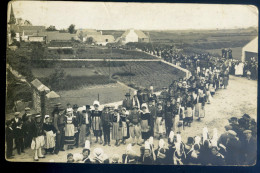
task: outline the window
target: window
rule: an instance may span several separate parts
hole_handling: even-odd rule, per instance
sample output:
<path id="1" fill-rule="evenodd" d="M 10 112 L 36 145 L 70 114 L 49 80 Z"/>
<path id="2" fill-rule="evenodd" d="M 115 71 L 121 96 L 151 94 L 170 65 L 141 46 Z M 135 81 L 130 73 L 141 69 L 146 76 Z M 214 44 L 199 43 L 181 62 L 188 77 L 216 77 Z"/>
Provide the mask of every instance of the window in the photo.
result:
<path id="1" fill-rule="evenodd" d="M 108 42 L 108 39 L 105 39 L 106 42 Z"/>

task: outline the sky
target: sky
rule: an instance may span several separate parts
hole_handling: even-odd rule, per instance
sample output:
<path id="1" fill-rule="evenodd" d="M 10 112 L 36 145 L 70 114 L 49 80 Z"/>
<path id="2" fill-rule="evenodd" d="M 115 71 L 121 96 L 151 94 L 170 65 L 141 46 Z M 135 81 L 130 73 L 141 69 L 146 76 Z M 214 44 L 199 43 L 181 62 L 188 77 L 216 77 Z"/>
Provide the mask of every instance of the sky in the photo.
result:
<path id="1" fill-rule="evenodd" d="M 27 1 L 15 1 L 8 4 L 8 19 L 9 21 L 10 4 L 12 4 L 14 12 L 16 18 L 22 18 L 30 21 L 34 25 L 43 25 L 47 27 L 53 25 L 58 29 L 65 29 L 71 24 L 76 25 L 76 29 L 83 28 L 110 30 L 122 30 L 131 28 L 145 30 L 168 30 L 203 29 L 225 29 L 254 27 L 258 27 L 258 10 L 255 6 L 247 5 L 230 5 L 208 4 L 191 4 L 147 3 L 132 3 L 86 2 L 73 2 Z"/>

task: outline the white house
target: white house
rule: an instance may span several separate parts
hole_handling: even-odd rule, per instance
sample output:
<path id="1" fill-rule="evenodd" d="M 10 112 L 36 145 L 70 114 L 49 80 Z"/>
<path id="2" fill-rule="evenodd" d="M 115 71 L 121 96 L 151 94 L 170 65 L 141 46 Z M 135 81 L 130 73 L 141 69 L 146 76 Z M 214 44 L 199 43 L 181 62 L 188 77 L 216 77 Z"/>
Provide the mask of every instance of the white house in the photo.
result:
<path id="1" fill-rule="evenodd" d="M 251 41 L 242 48 L 242 54 L 241 61 L 243 62 L 248 60 L 252 57 L 256 57 L 254 58 L 258 59 L 258 37 L 257 37 Z"/>
<path id="2" fill-rule="evenodd" d="M 130 29 L 128 30 L 126 30 L 118 40 L 119 40 L 124 44 L 131 42 L 149 42 L 149 37 L 145 35 L 142 31 L 138 30 Z"/>

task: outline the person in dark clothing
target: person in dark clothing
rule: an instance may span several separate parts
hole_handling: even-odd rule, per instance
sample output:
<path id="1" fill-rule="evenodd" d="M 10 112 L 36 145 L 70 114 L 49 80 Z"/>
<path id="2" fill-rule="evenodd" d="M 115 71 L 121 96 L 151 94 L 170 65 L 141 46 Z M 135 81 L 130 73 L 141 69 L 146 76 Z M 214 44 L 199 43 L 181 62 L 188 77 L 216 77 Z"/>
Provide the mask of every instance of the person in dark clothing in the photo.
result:
<path id="1" fill-rule="evenodd" d="M 140 105 L 139 109 L 141 109 L 141 105 L 143 104 L 142 91 L 143 90 L 138 90 L 137 92 L 137 96 L 139 103 L 139 107 Z"/>
<path id="2" fill-rule="evenodd" d="M 149 139 L 152 134 L 151 135 L 152 118 L 153 118 L 150 113 L 148 109 L 148 107 L 146 103 L 143 103 L 142 107 L 141 118 L 141 131 L 142 139 L 144 140 L 143 143 L 148 139 Z"/>
<path id="3" fill-rule="evenodd" d="M 28 114 L 30 114 L 30 108 L 28 107 L 25 108 L 25 113 L 23 114 L 22 119 L 22 120 L 24 124 L 27 119 Z"/>
<path id="4" fill-rule="evenodd" d="M 250 123 L 250 119 L 251 117 L 247 114 L 245 114 L 242 116 L 243 117 L 238 120 L 239 127 L 240 127 L 242 131 L 250 129 L 249 128 Z"/>
<path id="5" fill-rule="evenodd" d="M 246 130 L 242 133 L 244 134 L 244 138 L 242 138 L 242 146 L 241 150 L 242 154 L 242 163 L 245 165 L 250 166 L 254 166 L 252 165 L 256 164 L 257 152 L 257 144 L 256 140 L 252 135 L 252 131 L 250 130 Z"/>
<path id="6" fill-rule="evenodd" d="M 157 164 L 167 164 L 168 159 L 167 154 L 168 154 L 168 150 L 165 146 L 165 143 L 163 139 L 160 139 L 159 142 L 159 146 L 157 150 L 155 150 L 156 161 L 154 162 Z"/>
<path id="7" fill-rule="evenodd" d="M 130 93 L 126 93 L 125 96 L 126 97 L 123 101 L 123 102 L 122 106 L 126 108 L 126 110 L 130 110 L 132 108 L 133 104 L 132 100 L 130 98 L 131 94 L 130 96 Z"/>
<path id="8" fill-rule="evenodd" d="M 107 145 L 110 146 L 111 146 L 110 143 L 110 128 L 112 125 L 112 116 L 109 112 L 109 107 L 107 106 L 105 106 L 103 112 L 102 110 L 101 121 L 104 137 L 104 142 L 103 146 Z"/>
<path id="9" fill-rule="evenodd" d="M 66 151 L 64 150 L 64 146 L 65 130 L 64 132 L 65 124 L 65 117 L 64 112 L 65 114 L 65 109 L 61 107 L 60 108 L 58 113 L 54 115 L 54 126 L 55 128 L 57 133 L 56 134 L 56 139 L 55 150 L 55 154 L 58 154 L 60 150 L 61 151 Z"/>
<path id="10" fill-rule="evenodd" d="M 52 123 L 49 115 L 46 115 L 45 117 L 45 121 L 42 128 L 43 128 L 44 133 L 45 137 L 45 153 L 46 155 L 49 151 L 49 153 L 53 154 L 55 145 L 55 142 L 56 130 Z"/>
<path id="11" fill-rule="evenodd" d="M 74 125 L 76 130 L 75 133 L 74 138 L 75 136 L 75 145 L 78 149 L 79 143 L 79 137 L 80 129 L 79 125 L 80 117 L 81 116 L 79 112 L 77 111 L 78 107 L 78 105 L 76 104 L 74 105 L 73 106 L 73 115 L 75 118 Z"/>
<path id="12" fill-rule="evenodd" d="M 23 124 L 24 138 L 24 146 L 25 148 L 29 148 L 31 144 L 33 136 L 31 135 L 33 134 L 32 129 L 33 123 L 32 119 L 32 115 L 31 114 L 27 114 L 26 118 L 23 120 L 25 120 Z"/>
<path id="13" fill-rule="evenodd" d="M 221 166 L 225 165 L 225 159 L 223 155 L 219 153 L 217 147 L 215 146 L 214 145 L 211 149 L 211 153 L 207 159 L 208 159 L 209 164 L 211 164 L 213 166 Z"/>
<path id="14" fill-rule="evenodd" d="M 169 136 L 171 130 L 172 130 L 174 122 L 173 124 L 173 121 L 174 118 L 173 115 L 174 117 L 173 112 L 173 107 L 170 103 L 170 100 L 167 100 L 166 105 L 164 108 L 165 114 L 165 124 L 166 132 L 166 136 Z M 174 132 L 174 129 L 173 130 Z"/>
<path id="15" fill-rule="evenodd" d="M 7 121 L 6 123 L 6 127 L 7 126 L 5 131 L 6 133 L 6 158 L 8 159 L 12 159 L 13 157 L 13 145 L 14 133 L 12 127 L 12 123 L 14 122 L 10 121 Z"/>
<path id="16" fill-rule="evenodd" d="M 230 126 L 233 128 L 231 129 L 237 133 L 237 136 L 240 140 L 243 134 L 242 132 L 243 132 L 238 123 L 238 119 L 235 117 L 231 117 L 229 120 Z"/>
<path id="17" fill-rule="evenodd" d="M 148 109 L 150 112 L 152 117 L 151 128 L 151 135 L 154 136 L 154 125 L 156 117 L 157 108 L 155 106 L 155 100 L 152 98 L 149 99 Z"/>
<path id="18" fill-rule="evenodd" d="M 70 152 L 67 156 L 67 163 L 74 163 L 74 160 L 72 152 L 71 154 Z"/>
<path id="19" fill-rule="evenodd" d="M 90 150 L 85 148 L 84 148 L 82 152 L 83 157 L 83 161 L 82 159 L 83 163 L 89 163 L 87 164 L 92 163 L 89 157 L 90 153 Z"/>
<path id="20" fill-rule="evenodd" d="M 79 120 L 80 133 L 79 134 L 79 144 L 81 147 L 84 146 L 86 139 L 89 139 L 90 143 L 92 143 L 91 136 L 90 128 L 91 126 L 91 118 L 90 105 L 86 105 L 86 110 L 83 110 Z"/>
<path id="21" fill-rule="evenodd" d="M 153 158 L 153 155 L 151 147 L 148 141 L 145 142 L 144 154 L 142 155 L 141 156 L 141 163 L 144 164 L 149 165 L 154 164 L 155 160 L 155 158 Z"/>
<path id="22" fill-rule="evenodd" d="M 96 138 L 95 144 L 96 143 L 98 142 L 98 138 L 100 138 L 100 144 L 103 144 L 102 136 L 102 132 L 101 117 L 102 111 L 99 110 L 100 103 L 98 102 L 100 101 L 95 101 L 94 100 L 93 105 L 95 109 L 91 111 L 91 115 L 92 129 L 94 133 L 94 135 Z"/>
<path id="23" fill-rule="evenodd" d="M 202 165 L 208 165 L 209 163 L 208 156 L 210 156 L 211 152 L 210 148 L 210 144 L 209 140 L 205 140 L 203 145 L 201 146 L 200 153 L 200 160 Z"/>
<path id="24" fill-rule="evenodd" d="M 237 136 L 236 132 L 232 131 L 234 130 L 229 130 L 228 133 L 229 133 L 229 137 L 226 145 L 226 155 L 225 153 L 226 163 L 228 165 L 240 165 L 240 161 L 241 159 L 240 155 L 241 147 L 241 143 L 237 137 L 235 136 Z"/>
<path id="25" fill-rule="evenodd" d="M 23 129 L 22 119 L 19 117 L 20 113 L 21 112 L 15 112 L 15 118 L 14 118 L 10 121 L 12 121 L 12 127 L 14 134 L 15 144 L 17 151 L 17 152 L 20 156 L 21 152 L 24 153 L 24 148 L 23 135 L 24 137 L 23 132 L 23 131 L 22 127 Z"/>
<path id="26" fill-rule="evenodd" d="M 43 119 L 41 115 L 36 115 L 35 117 L 35 121 L 33 127 L 32 126 L 33 136 L 33 140 L 35 144 L 32 149 L 34 150 L 34 161 L 38 161 L 40 157 L 41 158 L 45 158 L 45 157 L 42 153 L 42 148 L 44 145 L 45 144 L 43 127 Z"/>

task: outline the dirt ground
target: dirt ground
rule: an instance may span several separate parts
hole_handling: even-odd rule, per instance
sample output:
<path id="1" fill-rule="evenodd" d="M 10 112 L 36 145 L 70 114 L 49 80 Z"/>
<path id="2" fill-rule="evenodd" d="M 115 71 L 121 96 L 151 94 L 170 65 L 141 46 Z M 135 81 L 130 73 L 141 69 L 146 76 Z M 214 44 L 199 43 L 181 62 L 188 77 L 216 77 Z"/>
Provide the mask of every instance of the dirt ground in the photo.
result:
<path id="1" fill-rule="evenodd" d="M 207 126 L 211 137 L 212 135 L 213 128 L 217 128 L 219 135 L 224 132 L 224 126 L 228 124 L 228 120 L 227 119 L 233 116 L 237 117 L 241 117 L 245 113 L 249 114 L 253 118 L 257 119 L 257 81 L 248 80 L 244 78 L 230 76 L 229 85 L 227 89 L 222 89 L 217 92 L 213 99 L 212 103 L 206 105 L 206 114 L 205 118 L 200 121 L 194 120 L 191 127 L 186 127 L 182 134 L 182 140 L 186 143 L 188 136 L 192 136 L 201 135 L 203 127 Z M 106 146 L 104 147 L 99 144 L 91 144 L 91 150 L 92 152 L 94 148 L 99 147 L 103 148 L 104 152 L 111 158 L 114 153 L 121 155 L 124 153 L 127 145 L 121 145 L 118 147 L 114 146 L 115 141 L 111 142 L 112 146 L 110 147 Z M 57 155 L 46 155 L 46 158 L 40 160 L 39 162 L 49 162 L 51 159 L 55 162 L 66 162 L 66 157 L 68 153 L 80 153 L 82 150 L 82 148 L 76 148 L 72 150 L 68 150 L 61 152 Z M 33 162 L 33 151 L 30 149 L 26 149 L 24 154 L 18 155 L 14 150 L 15 158 L 10 160 L 8 161 L 29 162 Z M 140 147 L 136 145 L 132 148 L 139 154 L 140 152 Z M 157 149 L 158 144 L 158 140 L 154 139 L 154 144 Z M 125 142 L 130 143 L 130 138 Z M 91 157 L 94 155 L 91 152 Z"/>

